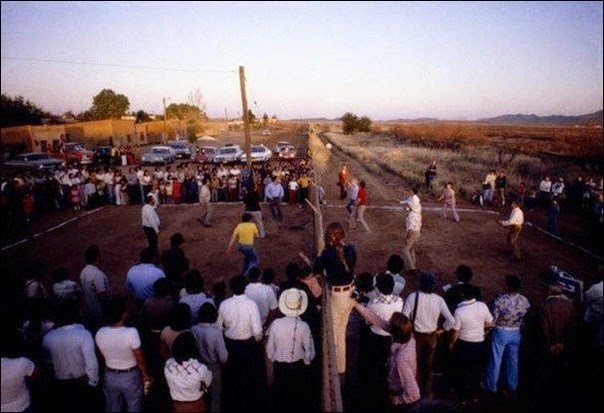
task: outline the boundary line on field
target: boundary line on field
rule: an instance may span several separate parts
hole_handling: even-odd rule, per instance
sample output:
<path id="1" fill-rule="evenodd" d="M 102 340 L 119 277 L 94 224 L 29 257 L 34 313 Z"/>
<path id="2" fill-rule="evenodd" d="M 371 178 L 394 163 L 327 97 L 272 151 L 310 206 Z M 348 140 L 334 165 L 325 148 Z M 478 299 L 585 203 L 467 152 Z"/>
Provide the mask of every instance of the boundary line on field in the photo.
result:
<path id="1" fill-rule="evenodd" d="M 39 237 L 43 235 L 54 231 L 72 222 L 99 211 L 105 208 L 104 207 L 100 207 L 93 210 L 86 211 L 76 216 L 47 229 L 37 233 L 29 237 L 3 247 L 0 250 L 0 252 L 3 252 L 21 244 L 25 243 Z"/>

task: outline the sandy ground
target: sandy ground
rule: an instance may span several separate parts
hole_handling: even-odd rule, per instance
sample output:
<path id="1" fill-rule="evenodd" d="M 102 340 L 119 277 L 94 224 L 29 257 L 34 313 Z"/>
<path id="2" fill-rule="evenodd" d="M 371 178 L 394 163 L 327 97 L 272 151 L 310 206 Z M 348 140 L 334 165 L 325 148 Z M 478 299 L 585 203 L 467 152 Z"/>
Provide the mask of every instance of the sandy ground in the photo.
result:
<path id="1" fill-rule="evenodd" d="M 441 285 L 454 281 L 453 272 L 458 264 L 465 263 L 475 271 L 475 283 L 482 287 L 488 301 L 501 290 L 506 274 L 518 274 L 523 278 L 525 294 L 533 301 L 544 300 L 545 285 L 540 273 L 553 264 L 588 281 L 595 272 L 597 263 L 595 259 L 532 228 L 525 227 L 521 235 L 521 246 L 524 257 L 521 263 L 511 262 L 505 252 L 505 231 L 494 222 L 498 215 L 481 212 L 474 206 L 464 202 L 459 202 L 459 208 L 470 208 L 477 211 L 460 213 L 461 223 L 441 218 L 435 197 L 420 193 L 424 208 L 422 237 L 417 250 L 418 268 L 435 272 Z M 146 239 L 140 226 L 140 206 L 105 206 L 99 211 L 80 218 L 57 229 L 2 252 L 2 269 L 15 268 L 20 272 L 33 260 L 43 260 L 48 274 L 59 265 L 65 266 L 76 276 L 84 265 L 83 254 L 87 245 L 98 244 L 102 252 L 101 267 L 109 275 L 112 291 L 122 292 L 125 276 L 130 266 L 137 262 L 140 249 L 146 245 Z M 362 227 L 347 230 L 347 240 L 356 246 L 359 257 L 357 273 L 367 271 L 374 273 L 383 269 L 389 255 L 402 252 L 404 214 L 397 202 L 410 194 L 410 188 L 403 187 L 399 179 L 387 173 L 378 175 L 370 173 L 360 164 L 333 148 L 322 183 L 326 190 L 328 205 L 324 206 L 324 222 L 339 221 L 346 225 L 345 202 L 338 199 L 337 174 L 342 163 L 347 162 L 351 175 L 366 181 L 370 200 L 365 219 L 374 232 L 366 233 Z M 238 251 L 225 252 L 233 228 L 239 221 L 243 208 L 242 204 L 215 204 L 213 227 L 205 228 L 196 220 L 200 213 L 200 207 L 196 205 L 163 206 L 158 210 L 162 223 L 160 249 L 168 248 L 170 234 L 182 232 L 186 241 L 183 248 L 193 267 L 199 269 L 208 283 L 236 275 L 241 268 L 242 258 Z M 276 270 L 278 279 L 283 278 L 285 266 L 291 261 L 299 261 L 297 255 L 300 250 L 310 254 L 313 249 L 312 224 L 298 231 L 289 227 L 311 221 L 311 210 L 284 205 L 285 220 L 281 225 L 271 220 L 267 206 L 263 206 L 263 214 L 267 230 L 267 238 L 256 241 L 262 268 L 271 267 Z M 289 140 L 305 151 L 306 139 L 295 132 L 281 131 L 267 138 L 254 133 L 254 143 L 261 141 L 271 148 L 279 140 Z M 32 223 L 29 233 L 34 234 L 73 217 L 76 213 L 65 211 L 47 214 L 41 221 Z M 405 294 L 417 287 L 417 277 L 412 278 Z M 243 135 L 239 134 L 227 140 L 234 143 L 243 143 Z M 574 225 L 568 231 L 580 231 L 581 227 Z M 380 209 L 374 207 L 390 207 L 394 209 Z"/>

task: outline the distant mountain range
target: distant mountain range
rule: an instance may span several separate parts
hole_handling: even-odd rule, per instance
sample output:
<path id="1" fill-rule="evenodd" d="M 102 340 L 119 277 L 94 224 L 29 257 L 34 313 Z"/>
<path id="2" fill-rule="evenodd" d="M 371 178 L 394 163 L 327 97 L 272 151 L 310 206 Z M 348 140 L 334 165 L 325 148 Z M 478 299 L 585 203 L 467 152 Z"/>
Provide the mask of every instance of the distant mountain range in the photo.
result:
<path id="1" fill-rule="evenodd" d="M 602 125 L 604 119 L 602 110 L 593 113 L 576 116 L 564 116 L 560 115 L 544 116 L 538 116 L 534 114 L 527 115 L 523 114 L 507 114 L 491 118 L 479 119 L 473 122 L 479 123 L 502 124 L 539 124 L 544 125 L 548 124 L 555 125 L 574 125 L 597 124 Z"/>
<path id="2" fill-rule="evenodd" d="M 528 115 L 524 114 L 507 114 L 489 118 L 478 119 L 473 121 L 464 121 L 462 122 L 477 123 L 500 124 L 526 124 L 549 125 L 603 125 L 604 121 L 603 111 L 601 110 L 596 112 L 588 114 L 576 116 L 564 116 L 560 115 L 544 116 L 540 116 L 533 114 Z M 456 122 L 453 120 L 444 120 L 436 118 L 431 118 L 426 117 L 422 118 L 406 119 L 400 118 L 380 122 L 395 123 L 427 123 L 450 122 Z M 323 121 L 339 121 L 339 118 L 330 119 L 324 118 L 307 118 L 305 119 L 293 119 L 291 120 L 320 122 Z"/>

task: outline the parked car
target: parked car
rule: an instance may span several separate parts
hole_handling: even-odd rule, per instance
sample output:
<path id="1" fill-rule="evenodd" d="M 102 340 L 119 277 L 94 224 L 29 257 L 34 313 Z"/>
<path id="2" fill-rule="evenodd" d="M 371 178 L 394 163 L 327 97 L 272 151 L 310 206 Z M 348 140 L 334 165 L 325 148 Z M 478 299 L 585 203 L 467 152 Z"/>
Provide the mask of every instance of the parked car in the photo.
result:
<path id="1" fill-rule="evenodd" d="M 192 152 L 187 141 L 172 141 L 167 143 L 169 144 L 167 145 L 174 149 L 177 158 L 187 159 L 191 159 L 192 153 Z"/>
<path id="2" fill-rule="evenodd" d="M 295 159 L 297 156 L 297 152 L 294 146 L 293 145 L 289 145 L 284 147 L 283 147 L 279 153 L 279 158 L 284 160 L 288 160 Z"/>
<path id="3" fill-rule="evenodd" d="M 272 153 L 269 148 L 263 145 L 251 145 L 251 162 L 265 162 L 269 161 L 272 157 Z M 247 162 L 247 157 L 245 151 L 240 158 L 240 162 Z"/>
<path id="4" fill-rule="evenodd" d="M 17 155 L 14 159 L 5 162 L 4 166 L 13 168 L 22 169 L 55 169 L 60 166 L 66 164 L 66 160 L 54 158 L 45 153 L 26 153 Z"/>
<path id="5" fill-rule="evenodd" d="M 280 153 L 283 148 L 288 146 L 292 146 L 292 144 L 290 142 L 286 141 L 278 141 L 273 150 L 273 153 L 278 154 Z"/>
<path id="6" fill-rule="evenodd" d="M 176 158 L 176 154 L 173 148 L 169 146 L 153 146 L 149 151 L 142 155 L 141 160 L 143 164 L 163 164 L 163 165 L 174 162 Z"/>
<path id="7" fill-rule="evenodd" d="M 98 146 L 94 148 L 93 161 L 98 164 L 108 165 L 112 163 L 111 154 L 112 146 Z"/>
<path id="8" fill-rule="evenodd" d="M 233 162 L 239 161 L 241 156 L 243 152 L 239 145 L 234 145 L 226 145 L 218 149 L 215 154 L 213 160 L 214 163 Z"/>
<path id="9" fill-rule="evenodd" d="M 75 142 L 66 142 L 64 146 L 62 151 L 58 150 L 51 151 L 52 156 L 59 159 L 64 159 L 67 163 L 89 164 L 93 162 L 94 152 L 86 148 L 82 144 Z"/>
<path id="10" fill-rule="evenodd" d="M 271 134 L 271 133 L 270 129 L 265 129 L 262 131 L 262 135 L 265 136 L 270 136 Z"/>
<path id="11" fill-rule="evenodd" d="M 199 148 L 198 147 L 196 160 L 201 163 L 208 162 L 212 162 L 217 150 L 217 148 L 213 146 L 203 146 Z"/>

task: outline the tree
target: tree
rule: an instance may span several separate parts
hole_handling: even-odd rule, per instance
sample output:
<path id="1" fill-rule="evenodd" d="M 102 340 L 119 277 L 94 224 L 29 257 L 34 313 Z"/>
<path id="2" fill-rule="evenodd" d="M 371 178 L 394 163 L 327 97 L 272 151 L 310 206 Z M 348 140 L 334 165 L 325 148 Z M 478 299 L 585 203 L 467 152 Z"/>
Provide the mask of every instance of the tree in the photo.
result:
<path id="1" fill-rule="evenodd" d="M 151 120 L 151 119 L 150 115 L 146 112 L 142 110 L 138 110 L 134 115 L 136 117 L 136 121 L 134 122 L 138 123 L 147 122 Z"/>
<path id="2" fill-rule="evenodd" d="M 362 116 L 357 122 L 357 129 L 361 132 L 370 132 L 371 130 L 371 126 L 372 122 L 370 118 L 366 116 Z"/>
<path id="3" fill-rule="evenodd" d="M 90 110 L 92 120 L 113 119 L 118 119 L 122 116 L 125 115 L 130 105 L 128 98 L 122 94 L 116 94 L 112 89 L 104 89 L 93 97 L 93 104 Z"/>
<path id="4" fill-rule="evenodd" d="M 24 99 L 21 95 L 14 98 L 2 93 L 0 104 L 0 125 L 3 127 L 9 126 L 28 125 L 26 124 L 38 125 L 42 124 L 44 119 L 53 117 L 51 114 L 45 111 L 30 101 Z"/>
<path id="5" fill-rule="evenodd" d="M 343 123 L 343 126 L 342 126 L 344 134 L 350 134 L 354 132 L 357 128 L 358 118 L 354 113 L 348 112 L 343 115 L 341 119 Z"/>

